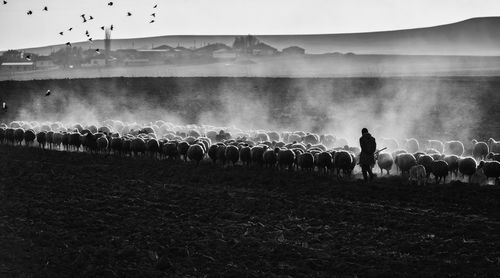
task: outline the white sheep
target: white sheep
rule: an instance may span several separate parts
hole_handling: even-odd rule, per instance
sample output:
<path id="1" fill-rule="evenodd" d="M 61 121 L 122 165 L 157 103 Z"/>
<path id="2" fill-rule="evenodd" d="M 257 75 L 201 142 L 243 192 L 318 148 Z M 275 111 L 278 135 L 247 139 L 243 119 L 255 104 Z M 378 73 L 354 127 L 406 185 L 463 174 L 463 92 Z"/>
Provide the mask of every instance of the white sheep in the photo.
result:
<path id="1" fill-rule="evenodd" d="M 462 156 L 464 153 L 465 149 L 463 143 L 455 140 L 456 141 L 449 141 L 445 142 L 444 150 L 444 154 L 449 155 L 453 155 Z"/>

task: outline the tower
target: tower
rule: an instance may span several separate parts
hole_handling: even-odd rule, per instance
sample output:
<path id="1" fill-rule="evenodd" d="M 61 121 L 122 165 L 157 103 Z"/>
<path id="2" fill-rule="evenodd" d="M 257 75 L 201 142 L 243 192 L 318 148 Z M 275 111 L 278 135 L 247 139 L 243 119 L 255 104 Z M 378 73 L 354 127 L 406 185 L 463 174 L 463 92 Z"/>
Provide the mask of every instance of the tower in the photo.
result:
<path id="1" fill-rule="evenodd" d="M 105 50 L 105 64 L 108 65 L 109 65 L 109 57 L 111 49 L 111 32 L 109 28 L 106 28 L 105 33 L 105 38 L 104 42 Z"/>

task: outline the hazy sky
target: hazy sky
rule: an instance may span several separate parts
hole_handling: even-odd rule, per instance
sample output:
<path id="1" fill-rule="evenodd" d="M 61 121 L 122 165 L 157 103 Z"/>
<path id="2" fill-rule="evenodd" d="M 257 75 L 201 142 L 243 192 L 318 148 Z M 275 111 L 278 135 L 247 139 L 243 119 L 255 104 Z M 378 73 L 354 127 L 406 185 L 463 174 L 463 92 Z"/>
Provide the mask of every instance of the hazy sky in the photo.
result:
<path id="1" fill-rule="evenodd" d="M 0 50 L 50 45 L 87 40 L 85 33 L 87 29 L 94 39 L 103 39 L 104 33 L 99 26 L 114 24 L 113 38 L 126 38 L 167 35 L 250 34 L 307 34 L 364 32 L 423 27 L 455 22 L 474 17 L 500 15 L 500 0 L 304 0 L 150 0 L 8 0 L 7 5 L 2 5 L 0 0 Z M 84 24 L 80 15 L 83 14 L 92 15 L 95 19 Z M 149 24 L 152 12 L 156 13 L 155 23 Z M 28 10 L 34 11 L 31 16 L 25 15 Z M 41 11 L 44 6 L 48 6 L 48 12 Z M 133 12 L 131 17 L 125 16 L 128 11 Z M 106 4 L 110 1 L 115 4 L 111 7 Z M 73 27 L 73 31 L 67 32 L 68 27 Z M 158 4 L 158 8 L 153 9 L 154 4 Z M 63 30 L 64 36 L 58 35 Z"/>

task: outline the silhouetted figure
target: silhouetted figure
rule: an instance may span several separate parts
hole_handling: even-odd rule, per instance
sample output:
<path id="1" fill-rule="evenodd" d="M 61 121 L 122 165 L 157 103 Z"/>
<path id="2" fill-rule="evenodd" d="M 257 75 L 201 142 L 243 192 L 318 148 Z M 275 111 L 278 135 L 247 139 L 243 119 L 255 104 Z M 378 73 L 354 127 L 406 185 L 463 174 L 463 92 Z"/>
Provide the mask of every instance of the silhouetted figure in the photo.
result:
<path id="1" fill-rule="evenodd" d="M 51 93 L 50 89 L 49 91 L 48 89 L 45 95 L 45 96 L 49 96 Z"/>
<path id="2" fill-rule="evenodd" d="M 369 180 L 372 181 L 374 176 L 372 169 L 375 164 L 375 160 L 376 142 L 375 138 L 371 136 L 371 135 L 366 128 L 362 128 L 362 135 L 359 140 L 361 149 L 359 165 L 361 166 L 363 176 L 365 181 L 368 181 L 368 174 L 369 176 Z"/>

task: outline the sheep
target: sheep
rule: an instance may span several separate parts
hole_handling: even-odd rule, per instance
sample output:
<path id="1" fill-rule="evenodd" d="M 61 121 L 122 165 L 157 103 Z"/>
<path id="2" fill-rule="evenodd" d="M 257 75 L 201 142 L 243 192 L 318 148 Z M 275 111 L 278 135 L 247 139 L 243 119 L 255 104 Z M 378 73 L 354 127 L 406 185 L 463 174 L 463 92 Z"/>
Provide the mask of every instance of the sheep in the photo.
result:
<path id="1" fill-rule="evenodd" d="M 61 144 L 62 144 L 62 133 L 58 132 L 54 132 L 53 137 L 53 147 L 57 147 L 55 148 L 59 149 Z"/>
<path id="2" fill-rule="evenodd" d="M 455 155 L 446 155 L 443 160 L 447 162 L 449 171 L 451 173 L 452 179 L 454 173 L 456 178 L 458 175 L 459 161 L 459 157 Z"/>
<path id="3" fill-rule="evenodd" d="M 143 156 L 145 153 L 146 149 L 146 145 L 145 141 L 141 138 L 137 138 L 139 137 L 132 139 L 130 143 L 130 149 L 134 155 L 135 156 L 137 156 L 140 152 Z"/>
<path id="4" fill-rule="evenodd" d="M 222 144 L 219 144 L 217 150 L 216 154 L 217 160 L 221 162 L 222 164 L 222 166 L 224 166 L 226 162 L 225 149 L 226 151 L 226 145 Z"/>
<path id="5" fill-rule="evenodd" d="M 444 154 L 435 153 L 430 155 L 434 160 L 443 160 L 445 156 Z"/>
<path id="6" fill-rule="evenodd" d="M 110 150 L 112 150 L 114 154 L 118 154 L 121 155 L 122 153 L 123 139 L 119 137 L 112 137 L 110 141 Z"/>
<path id="7" fill-rule="evenodd" d="M 311 171 L 314 170 L 314 156 L 310 152 L 306 152 L 299 155 L 298 160 L 298 166 L 303 170 Z"/>
<path id="8" fill-rule="evenodd" d="M 479 164 L 478 169 L 483 169 L 484 173 L 488 180 L 491 178 L 495 178 L 495 185 L 497 185 L 500 181 L 500 162 L 496 161 L 481 161 Z"/>
<path id="9" fill-rule="evenodd" d="M 15 141 L 15 129 L 13 128 L 7 128 L 5 134 L 5 138 L 6 142 L 11 144 L 13 145 Z"/>
<path id="10" fill-rule="evenodd" d="M 240 149 L 239 151 L 238 147 L 232 145 L 228 145 L 225 150 L 225 157 L 227 161 L 232 163 L 233 166 L 238 162 L 240 154 Z"/>
<path id="11" fill-rule="evenodd" d="M 478 142 L 475 140 L 473 140 L 473 144 L 472 155 L 476 160 L 485 160 L 489 152 L 489 147 L 487 143 L 483 142 Z"/>
<path id="12" fill-rule="evenodd" d="M 244 165 L 250 165 L 251 161 L 251 148 L 248 146 L 243 146 L 239 151 L 239 155 L 240 159 Z"/>
<path id="13" fill-rule="evenodd" d="M 92 125 L 88 126 L 84 129 L 90 130 L 89 131 L 93 134 L 94 134 L 98 132 L 98 130 L 96 126 Z"/>
<path id="14" fill-rule="evenodd" d="M 150 139 L 146 141 L 146 149 L 150 157 L 156 157 L 156 156 L 160 149 L 160 147 L 159 143 L 157 139 Z"/>
<path id="15" fill-rule="evenodd" d="M 257 145 L 259 146 L 252 147 L 251 150 L 251 158 L 253 163 L 262 166 L 263 162 L 264 164 L 263 155 L 264 153 L 267 148 L 267 146 Z"/>
<path id="16" fill-rule="evenodd" d="M 54 131 L 49 131 L 48 133 L 47 131 L 46 138 L 47 144 L 48 144 L 50 149 L 54 148 L 53 147 L 54 140 L 53 142 Z"/>
<path id="17" fill-rule="evenodd" d="M 188 132 L 188 136 L 192 137 L 197 138 L 201 137 L 201 135 L 198 131 L 194 130 L 189 130 Z"/>
<path id="18" fill-rule="evenodd" d="M 265 150 L 263 154 L 263 158 L 264 166 L 269 167 L 275 167 L 277 160 L 277 152 L 279 152 L 279 148 L 278 150 L 270 149 L 269 148 Z"/>
<path id="19" fill-rule="evenodd" d="M 425 167 L 422 165 L 415 165 L 411 167 L 409 171 L 409 184 L 412 184 L 414 180 L 418 186 L 421 182 L 423 184 L 421 185 L 426 185 L 427 175 L 427 173 Z"/>
<path id="20" fill-rule="evenodd" d="M 340 150 L 336 152 L 335 153 L 333 158 L 334 162 L 334 166 L 337 171 L 337 179 L 340 180 L 342 179 L 340 172 L 342 170 L 344 174 L 348 174 L 351 169 L 353 161 L 353 159 L 350 153 L 344 150 Z"/>
<path id="21" fill-rule="evenodd" d="M 489 151 L 495 153 L 500 153 L 500 141 L 496 141 L 495 139 L 491 138 L 488 141 Z"/>
<path id="22" fill-rule="evenodd" d="M 33 143 L 36 138 L 36 134 L 35 133 L 32 129 L 28 129 L 27 131 L 26 129 L 24 136 L 24 140 L 26 145 L 29 146 Z M 1 143 L 1 138 L 0 141 Z"/>
<path id="23" fill-rule="evenodd" d="M 218 145 L 216 144 L 214 144 L 210 146 L 207 153 L 208 153 L 209 158 L 213 160 L 212 161 L 215 165 L 217 160 L 217 155 Z"/>
<path id="24" fill-rule="evenodd" d="M 435 177 L 436 184 L 439 184 L 440 181 L 443 177 L 443 184 L 447 183 L 446 182 L 446 178 L 448 174 L 449 170 L 448 167 L 448 163 L 445 162 L 447 161 L 441 160 L 435 160 L 437 161 L 432 161 L 431 166 L 430 164 L 431 172 Z"/>
<path id="25" fill-rule="evenodd" d="M 132 140 L 126 137 L 124 137 L 122 143 L 122 153 L 125 155 L 130 154 L 131 150 L 131 144 Z"/>
<path id="26" fill-rule="evenodd" d="M 319 142 L 319 137 L 318 139 L 317 135 L 311 134 L 307 134 L 307 135 L 303 137 L 303 142 L 307 144 L 312 144 L 312 145 L 320 143 Z"/>
<path id="27" fill-rule="evenodd" d="M 426 149 L 435 149 L 437 152 L 442 153 L 444 152 L 444 143 L 442 141 L 438 140 L 427 140 Z"/>
<path id="28" fill-rule="evenodd" d="M 392 138 L 386 138 L 382 137 L 379 142 L 380 146 L 382 146 L 387 147 L 387 151 L 389 152 L 398 150 L 399 149 L 399 145 L 397 141 L 398 140 L 396 140 Z"/>
<path id="29" fill-rule="evenodd" d="M 465 157 L 460 159 L 458 164 L 459 172 L 464 176 L 469 176 L 469 184 L 471 180 L 471 176 L 476 172 L 477 164 L 475 159 L 471 157 Z"/>
<path id="30" fill-rule="evenodd" d="M 24 129 L 20 128 L 18 128 L 14 130 L 14 138 L 16 143 L 20 145 L 21 145 L 21 144 L 24 139 L 24 131 L 25 133 Z"/>
<path id="31" fill-rule="evenodd" d="M 295 134 L 291 134 L 288 136 L 288 140 L 286 140 L 286 142 L 291 143 L 296 142 L 300 142 L 302 141 L 302 137 L 299 135 Z"/>
<path id="32" fill-rule="evenodd" d="M 383 170 L 386 170 L 388 175 L 390 174 L 390 170 L 391 170 L 394 163 L 394 160 L 391 154 L 387 153 L 380 153 L 377 158 L 377 164 L 380 169 L 381 172 L 381 176 L 383 174 Z"/>
<path id="33" fill-rule="evenodd" d="M 3 143 L 4 139 L 5 141 L 5 136 L 6 128 L 2 127 L 0 129 L 0 143 Z"/>
<path id="34" fill-rule="evenodd" d="M 445 144 L 444 150 L 444 154 L 449 155 L 453 155 L 462 156 L 464 153 L 465 148 L 464 147 L 463 143 L 459 141 L 447 141 Z"/>
<path id="35" fill-rule="evenodd" d="M 333 158 L 331 154 L 328 152 L 324 151 L 317 154 L 316 165 L 318 166 L 318 170 L 321 172 L 322 171 L 326 174 L 330 168 L 331 169 L 333 166 Z"/>
<path id="36" fill-rule="evenodd" d="M 333 147 L 335 143 L 336 139 L 333 135 L 329 134 L 324 135 L 320 136 L 320 143 L 324 145 L 329 148 L 333 148 Z"/>
<path id="37" fill-rule="evenodd" d="M 427 155 L 422 155 L 417 159 L 417 163 L 420 165 L 424 166 L 425 169 L 427 174 L 427 178 L 428 178 L 431 172 L 431 165 L 434 160 L 431 156 Z"/>
<path id="38" fill-rule="evenodd" d="M 182 141 L 178 143 L 177 148 L 179 155 L 183 157 L 184 161 L 187 161 L 187 151 L 189 148 L 189 143 L 185 141 Z"/>
<path id="39" fill-rule="evenodd" d="M 419 158 L 422 156 L 427 155 L 427 153 L 425 152 L 417 152 L 412 154 L 414 155 L 414 156 L 418 163 Z"/>
<path id="40" fill-rule="evenodd" d="M 187 157 L 188 157 L 190 161 L 195 161 L 197 166 L 200 162 L 203 159 L 204 155 L 204 151 L 201 145 L 197 144 L 192 144 L 194 145 L 190 145 L 187 151 Z"/>
<path id="41" fill-rule="evenodd" d="M 46 132 L 42 131 L 38 133 L 37 132 L 36 137 L 37 141 L 39 145 L 42 149 L 45 149 L 46 141 Z"/>
<path id="42" fill-rule="evenodd" d="M 257 133 L 254 137 L 253 139 L 258 142 L 269 141 L 270 139 L 268 135 L 269 134 L 263 133 Z"/>
<path id="43" fill-rule="evenodd" d="M 102 137 L 97 138 L 96 142 L 97 144 L 97 148 L 99 152 L 104 153 L 105 153 L 108 147 L 109 142 L 108 139 L 104 136 L 100 136 Z"/>
<path id="44" fill-rule="evenodd" d="M 491 152 L 487 155 L 487 159 L 496 161 L 500 162 L 500 155 L 499 153 L 495 153 Z"/>
<path id="45" fill-rule="evenodd" d="M 397 155 L 395 160 L 395 164 L 397 165 L 400 170 L 401 168 L 402 176 L 405 172 L 408 173 L 409 173 L 410 168 L 415 165 L 417 165 L 417 162 L 414 156 L 410 153 L 402 153 L 398 155 Z"/>
<path id="46" fill-rule="evenodd" d="M 80 133 L 76 132 L 69 134 L 69 145 L 74 147 L 77 150 L 75 151 L 79 151 L 79 149 L 81 145 L 80 137 Z"/>
<path id="47" fill-rule="evenodd" d="M 409 138 L 411 139 L 406 139 L 405 147 L 406 149 L 409 153 L 413 153 L 417 152 L 420 148 L 418 140 L 414 138 Z"/>

